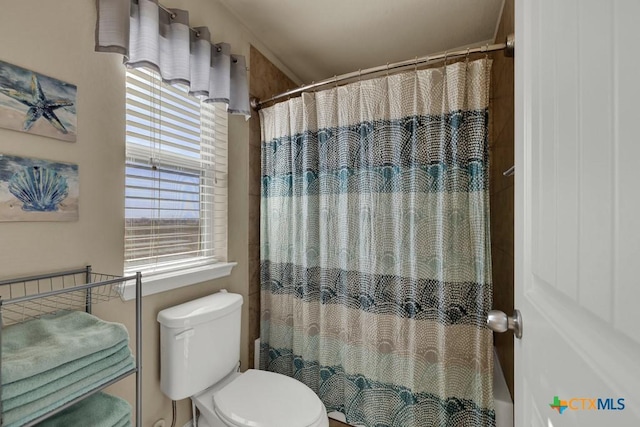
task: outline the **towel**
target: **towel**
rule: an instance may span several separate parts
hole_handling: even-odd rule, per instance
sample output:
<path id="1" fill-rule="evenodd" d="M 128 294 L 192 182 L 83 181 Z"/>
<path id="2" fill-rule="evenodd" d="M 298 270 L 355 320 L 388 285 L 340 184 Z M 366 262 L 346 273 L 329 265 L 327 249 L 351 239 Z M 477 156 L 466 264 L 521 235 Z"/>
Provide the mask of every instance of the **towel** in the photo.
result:
<path id="1" fill-rule="evenodd" d="M 124 416 L 112 427 L 132 427 L 132 425 L 131 414 L 128 414 Z"/>
<path id="2" fill-rule="evenodd" d="M 58 381 L 63 380 L 69 376 L 77 375 L 78 371 L 83 372 L 81 378 L 97 372 L 96 365 L 105 366 L 103 361 L 108 360 L 114 363 L 118 362 L 126 357 L 130 352 L 128 345 L 128 341 L 123 341 L 115 346 L 95 353 L 52 369 L 22 380 L 7 384 L 3 384 L 2 389 L 2 399 L 5 404 L 9 400 L 26 393 L 29 393 L 52 384 L 59 384 Z M 5 410 L 9 409 L 5 406 Z M 116 359 L 112 358 L 114 355 Z"/>
<path id="3" fill-rule="evenodd" d="M 105 393 L 99 392 L 91 396 L 66 409 L 58 414 L 37 425 L 40 427 L 63 427 L 80 426 L 103 427 L 123 427 L 131 424 L 131 406 L 124 400 Z"/>
<path id="4" fill-rule="evenodd" d="M 115 425 L 114 427 L 132 427 L 132 422 L 130 418 L 129 416 L 129 418 L 125 418 Z"/>
<path id="5" fill-rule="evenodd" d="M 99 386 L 104 384 L 115 378 L 128 372 L 135 368 L 134 358 L 130 356 L 122 361 L 110 367 L 50 394 L 35 401 L 4 412 L 4 422 L 7 427 L 15 427 L 20 426 L 94 389 Z M 82 425 L 92 425 L 90 424 L 79 424 Z"/>
<path id="6" fill-rule="evenodd" d="M 106 322 L 86 313 L 77 311 L 62 311 L 55 314 L 10 326 L 3 330 L 2 343 L 2 384 L 15 382 L 44 372 L 78 359 L 112 347 L 128 339 L 128 333 L 122 324 Z"/>
<path id="7" fill-rule="evenodd" d="M 99 376 L 104 373 L 113 368 L 121 362 L 131 358 L 131 352 L 128 347 L 124 347 L 120 350 L 112 355 L 76 371 L 64 376 L 60 376 L 55 380 L 46 384 L 11 398 L 4 399 L 4 387 L 3 390 L 3 410 L 8 411 L 43 398 L 53 393 L 58 394 L 68 386 L 94 375 Z M 29 383 L 29 378 L 12 384 L 25 383 Z"/>

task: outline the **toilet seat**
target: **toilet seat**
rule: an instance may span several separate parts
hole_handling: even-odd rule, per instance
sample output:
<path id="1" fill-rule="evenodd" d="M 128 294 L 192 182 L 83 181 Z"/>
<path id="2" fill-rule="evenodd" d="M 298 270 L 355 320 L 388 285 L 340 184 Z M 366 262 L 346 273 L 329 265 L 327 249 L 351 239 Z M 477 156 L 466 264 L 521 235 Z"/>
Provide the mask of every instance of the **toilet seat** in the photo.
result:
<path id="1" fill-rule="evenodd" d="M 313 427 L 324 425 L 323 420 L 327 418 L 325 408 L 321 401 L 313 391 L 302 383 L 292 378 L 280 374 L 264 371 L 250 369 L 238 376 L 231 382 L 218 391 L 214 393 L 212 401 L 215 412 L 224 422 L 231 426 L 242 427 Z"/>

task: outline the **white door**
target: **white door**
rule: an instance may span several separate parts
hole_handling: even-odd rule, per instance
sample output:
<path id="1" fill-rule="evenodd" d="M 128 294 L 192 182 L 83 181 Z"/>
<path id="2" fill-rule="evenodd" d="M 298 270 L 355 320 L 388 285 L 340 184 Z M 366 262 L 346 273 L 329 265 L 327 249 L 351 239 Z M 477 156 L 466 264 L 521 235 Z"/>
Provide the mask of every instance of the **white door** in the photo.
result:
<path id="1" fill-rule="evenodd" d="M 640 426 L 640 0 L 516 0 L 516 200 L 516 307 L 522 312 L 523 337 L 515 343 L 515 400 L 516 426 L 560 426 L 596 427 Z"/>

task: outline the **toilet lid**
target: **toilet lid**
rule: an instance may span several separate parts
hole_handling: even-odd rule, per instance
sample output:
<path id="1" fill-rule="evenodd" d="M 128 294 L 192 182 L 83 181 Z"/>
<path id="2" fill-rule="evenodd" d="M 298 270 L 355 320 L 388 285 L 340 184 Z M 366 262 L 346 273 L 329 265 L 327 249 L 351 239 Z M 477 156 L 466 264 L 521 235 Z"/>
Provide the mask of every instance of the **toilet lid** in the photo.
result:
<path id="1" fill-rule="evenodd" d="M 219 391 L 213 394 L 214 407 L 218 415 L 231 425 L 241 427 L 305 427 L 314 425 L 324 414 L 324 405 L 313 391 L 302 383 L 294 379 L 283 375 L 270 372 L 250 369 Z"/>

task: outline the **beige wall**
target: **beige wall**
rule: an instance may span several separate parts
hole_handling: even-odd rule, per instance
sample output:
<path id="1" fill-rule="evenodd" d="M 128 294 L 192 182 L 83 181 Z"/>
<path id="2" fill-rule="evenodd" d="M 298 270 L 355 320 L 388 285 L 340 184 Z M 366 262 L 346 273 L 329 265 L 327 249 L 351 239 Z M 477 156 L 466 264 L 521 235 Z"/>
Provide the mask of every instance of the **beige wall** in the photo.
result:
<path id="1" fill-rule="evenodd" d="M 0 277 L 4 278 L 70 268 L 91 264 L 95 271 L 121 274 L 123 263 L 124 120 L 125 72 L 120 55 L 94 52 L 95 1 L 59 0 L 55 1 L 21 0 L 3 3 L 0 15 L 0 59 L 77 85 L 78 89 L 77 107 L 78 113 L 77 142 L 72 143 L 0 129 L 0 153 L 72 162 L 79 164 L 80 186 L 80 219 L 76 222 L 14 222 L 0 223 Z M 249 349 L 248 332 L 249 314 L 248 305 L 249 146 L 249 124 L 242 117 L 232 116 L 229 123 L 229 150 L 230 156 L 229 179 L 229 259 L 239 263 L 230 277 L 202 284 L 150 296 L 143 299 L 143 362 L 144 370 L 143 399 L 143 425 L 148 426 L 160 418 L 171 420 L 171 404 L 159 389 L 159 333 L 156 318 L 158 310 L 225 288 L 244 295 L 241 359 L 243 367 L 247 368 Z M 216 0 L 163 0 L 163 4 L 172 7 L 183 7 L 191 11 L 191 22 L 193 26 L 207 25 L 212 32 L 214 42 L 225 41 L 231 43 L 233 52 L 249 57 L 250 36 Z M 125 322 L 133 336 L 134 326 L 134 304 L 114 301 L 96 308 L 96 313 L 105 318 Z M 134 377 L 115 385 L 111 391 L 134 401 Z M 182 426 L 190 417 L 189 401 L 181 401 L 178 407 L 179 415 L 177 426 Z"/>
<path id="2" fill-rule="evenodd" d="M 504 56 L 502 52 L 495 52 L 493 56 L 491 97 L 490 152 L 490 196 L 491 218 L 492 260 L 493 265 L 494 307 L 510 315 L 513 313 L 514 303 L 514 176 L 506 177 L 501 174 L 514 165 L 514 59 Z M 514 366 L 513 357 L 513 333 L 508 333 L 494 334 L 495 344 L 506 381 L 513 397 Z M 496 38 L 496 42 L 503 42 L 507 35 L 514 32 L 514 0 L 506 0 Z"/>

